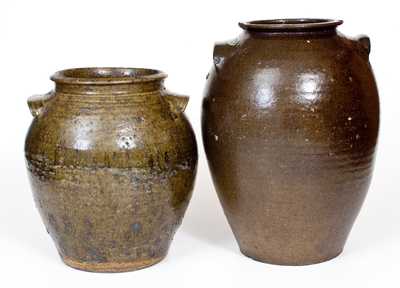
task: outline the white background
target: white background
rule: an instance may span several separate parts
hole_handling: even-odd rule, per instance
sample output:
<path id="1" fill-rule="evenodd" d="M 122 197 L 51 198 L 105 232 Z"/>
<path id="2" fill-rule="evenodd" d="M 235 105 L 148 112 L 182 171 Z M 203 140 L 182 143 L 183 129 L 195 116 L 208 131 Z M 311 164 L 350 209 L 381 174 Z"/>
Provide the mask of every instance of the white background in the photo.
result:
<path id="1" fill-rule="evenodd" d="M 103 287 L 214 287 L 348 287 L 400 287 L 400 198 L 398 190 L 400 133 L 399 128 L 400 100 L 399 89 L 399 25 L 397 1 L 249 1 L 175 1 L 171 0 L 159 1 L 108 1 L 2 0 L 0 4 L 0 102 L 0 287 Z M 338 29 L 351 37 L 363 33 L 370 35 L 372 45 L 371 60 L 381 95 L 381 130 L 378 155 L 373 181 L 366 201 L 349 238 L 343 254 L 334 260 L 322 264 L 302 267 L 287 267 L 262 264 L 241 255 L 226 221 L 212 185 L 201 142 L 200 119 L 201 103 L 205 77 L 212 63 L 213 42 L 235 37 L 240 31 L 237 21 L 289 17 L 313 17 L 342 19 L 346 22 Z M 23 153 L 24 138 L 31 119 L 26 103 L 28 95 L 50 91 L 53 84 L 47 77 L 59 69 L 84 66 L 121 66 L 158 68 L 170 74 L 166 84 L 170 90 L 192 96 L 186 112 L 197 134 L 200 158 L 196 187 L 183 223 L 172 244 L 168 257 L 158 265 L 140 271 L 117 274 L 97 274 L 78 271 L 63 265 L 51 240 L 46 233 L 33 202 L 26 174 Z"/>

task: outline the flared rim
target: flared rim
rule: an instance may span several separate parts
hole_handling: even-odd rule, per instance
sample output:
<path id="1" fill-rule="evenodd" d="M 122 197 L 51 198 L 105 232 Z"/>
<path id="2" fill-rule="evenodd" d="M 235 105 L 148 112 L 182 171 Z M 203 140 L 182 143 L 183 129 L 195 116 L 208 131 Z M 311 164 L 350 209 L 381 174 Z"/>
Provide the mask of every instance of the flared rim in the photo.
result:
<path id="1" fill-rule="evenodd" d="M 49 78 L 57 83 L 80 84 L 99 84 L 97 85 L 106 84 L 123 84 L 161 80 L 167 77 L 167 74 L 161 71 L 153 69 L 143 68 L 108 67 L 88 67 L 84 68 L 75 68 L 58 71 Z"/>
<path id="2" fill-rule="evenodd" d="M 242 28 L 249 31 L 302 31 L 322 29 L 333 29 L 342 24 L 344 22 L 341 20 L 309 18 L 290 18 L 288 19 L 277 19 L 263 20 L 259 20 L 244 22 L 240 22 L 239 25 Z"/>

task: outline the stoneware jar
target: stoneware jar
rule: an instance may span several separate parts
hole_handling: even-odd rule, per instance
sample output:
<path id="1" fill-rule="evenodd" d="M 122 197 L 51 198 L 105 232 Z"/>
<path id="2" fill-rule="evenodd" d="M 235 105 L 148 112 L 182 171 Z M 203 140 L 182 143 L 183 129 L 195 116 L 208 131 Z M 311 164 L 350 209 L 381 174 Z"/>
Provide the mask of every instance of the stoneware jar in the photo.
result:
<path id="1" fill-rule="evenodd" d="M 244 31 L 237 39 L 214 45 L 214 66 L 208 77 L 203 105 L 202 124 L 204 144 L 215 186 L 226 215 L 243 254 L 260 261 L 285 265 L 306 265 L 328 260 L 340 254 L 368 190 L 372 172 L 379 125 L 379 103 L 377 89 L 369 61 L 370 43 L 366 36 L 350 39 L 337 32 L 336 28 L 342 21 L 315 19 L 283 19 L 239 23 Z"/>
<path id="2" fill-rule="evenodd" d="M 26 160 L 35 201 L 48 232 L 52 237 L 63 260 L 67 265 L 83 270 L 101 272 L 116 272 L 140 269 L 156 263 L 164 258 L 176 230 L 180 224 L 191 196 L 197 165 L 197 151 L 194 133 L 183 112 L 188 101 L 187 97 L 175 95 L 166 91 L 163 85 L 165 74 L 157 70 L 129 68 L 82 68 L 59 71 L 50 78 L 56 83 L 54 91 L 45 95 L 33 96 L 27 101 L 34 118 L 27 135 L 25 147 Z"/>

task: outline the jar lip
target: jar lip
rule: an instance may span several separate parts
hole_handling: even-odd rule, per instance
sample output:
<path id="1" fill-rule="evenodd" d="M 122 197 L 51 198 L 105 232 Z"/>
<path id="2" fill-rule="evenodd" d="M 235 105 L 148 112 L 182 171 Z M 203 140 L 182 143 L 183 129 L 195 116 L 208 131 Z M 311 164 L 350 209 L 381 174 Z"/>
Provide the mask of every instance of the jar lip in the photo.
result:
<path id="1" fill-rule="evenodd" d="M 146 82 L 161 80 L 166 78 L 167 74 L 161 71 L 153 69 L 143 68 L 108 67 L 87 67 L 83 68 L 76 68 L 61 70 L 53 74 L 50 79 L 56 83 L 77 84 L 107 85 L 118 84 L 124 84 Z"/>
<path id="2" fill-rule="evenodd" d="M 333 29 L 342 24 L 344 22 L 341 20 L 326 19 L 312 18 L 289 18 L 285 19 L 279 19 L 257 20 L 245 22 L 239 22 L 239 26 L 245 30 L 252 31 L 275 31 L 279 32 L 302 31 L 316 30 L 327 29 Z"/>

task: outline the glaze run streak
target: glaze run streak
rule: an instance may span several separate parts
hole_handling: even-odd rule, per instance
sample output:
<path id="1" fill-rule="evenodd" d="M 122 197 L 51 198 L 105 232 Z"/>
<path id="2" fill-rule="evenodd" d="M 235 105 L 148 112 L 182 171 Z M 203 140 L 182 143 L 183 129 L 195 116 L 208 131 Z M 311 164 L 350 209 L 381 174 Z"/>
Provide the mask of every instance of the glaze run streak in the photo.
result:
<path id="1" fill-rule="evenodd" d="M 56 83 L 55 91 L 43 96 L 32 97 L 27 101 L 34 117 L 26 139 L 25 152 L 34 198 L 48 232 L 54 240 L 62 259 L 70 266 L 83 270 L 101 272 L 119 272 L 139 269 L 155 264 L 164 258 L 176 230 L 179 226 L 191 196 L 197 165 L 197 151 L 195 138 L 191 126 L 183 114 L 188 98 L 175 95 L 166 91 L 163 85 L 165 74 L 155 70 L 128 68 L 81 68 L 58 72 L 52 78 Z"/>
<path id="2" fill-rule="evenodd" d="M 203 105 L 202 125 L 204 145 L 216 190 L 242 253 L 259 261 L 287 265 L 304 265 L 326 261 L 340 254 L 367 192 L 372 172 L 379 125 L 379 105 L 377 89 L 368 58 L 370 46 L 368 37 L 364 36 L 357 39 L 349 39 L 335 31 L 341 21 L 314 19 L 282 19 L 249 22 L 239 24 L 245 31 L 236 40 L 216 44 L 214 51 L 214 66 L 208 78 Z"/>

